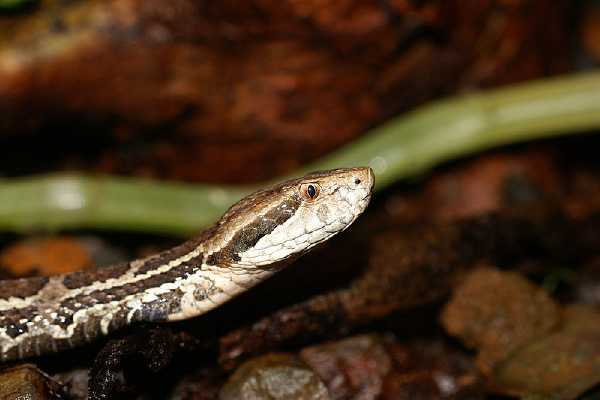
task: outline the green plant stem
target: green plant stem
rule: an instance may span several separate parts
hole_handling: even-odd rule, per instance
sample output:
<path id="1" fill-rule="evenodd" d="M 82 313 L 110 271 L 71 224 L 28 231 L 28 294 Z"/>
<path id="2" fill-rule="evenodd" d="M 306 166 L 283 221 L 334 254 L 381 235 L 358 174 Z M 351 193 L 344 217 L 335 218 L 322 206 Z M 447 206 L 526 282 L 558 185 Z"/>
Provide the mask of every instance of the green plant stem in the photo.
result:
<path id="1" fill-rule="evenodd" d="M 376 175 L 376 190 L 380 190 L 399 180 L 420 174 L 445 161 L 501 145 L 579 132 L 600 127 L 600 72 L 555 78 L 439 101 L 393 119 L 367 133 L 360 139 L 295 173 L 299 175 L 307 171 L 348 166 L 371 165 Z M 80 176 L 76 175 L 51 175 L 38 177 L 0 181 L 0 229 L 13 231 L 52 230 L 70 228 L 92 228 L 130 230 L 158 233 L 188 235 L 215 221 L 229 205 L 250 191 L 250 187 L 175 184 L 125 178 Z"/>
<path id="2" fill-rule="evenodd" d="M 123 230 L 180 235 L 188 235 L 212 223 L 231 204 L 248 192 L 249 188 L 231 187 L 226 189 L 210 185 L 193 185 L 152 181 L 133 178 L 107 177 L 99 177 L 56 174 L 0 181 L 0 229 L 21 232 L 84 228 Z"/>
<path id="3" fill-rule="evenodd" d="M 600 72 L 542 80 L 476 94 L 439 101 L 393 119 L 369 132 L 365 136 L 322 160 L 307 167 L 309 169 L 321 168 L 325 169 L 343 165 L 369 165 L 374 168 L 377 181 L 377 189 L 382 189 L 401 179 L 423 173 L 442 162 L 461 157 L 498 146 L 560 135 L 571 134 L 600 127 Z"/>

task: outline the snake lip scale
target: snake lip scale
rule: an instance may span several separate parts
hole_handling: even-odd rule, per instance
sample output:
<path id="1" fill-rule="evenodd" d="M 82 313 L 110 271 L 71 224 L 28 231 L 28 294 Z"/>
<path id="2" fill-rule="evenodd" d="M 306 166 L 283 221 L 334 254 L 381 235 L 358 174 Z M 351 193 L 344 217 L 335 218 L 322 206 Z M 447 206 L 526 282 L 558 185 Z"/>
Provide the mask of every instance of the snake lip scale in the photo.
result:
<path id="1" fill-rule="evenodd" d="M 215 225 L 196 237 L 178 246 L 149 257 L 111 266 L 55 276 L 0 281 L 0 363 L 57 352 L 87 343 L 133 323 L 142 322 L 165 322 L 187 319 L 203 314 L 263 281 L 301 255 L 349 227 L 368 205 L 374 183 L 373 172 L 368 167 L 320 171 L 255 192 L 232 206 Z"/>

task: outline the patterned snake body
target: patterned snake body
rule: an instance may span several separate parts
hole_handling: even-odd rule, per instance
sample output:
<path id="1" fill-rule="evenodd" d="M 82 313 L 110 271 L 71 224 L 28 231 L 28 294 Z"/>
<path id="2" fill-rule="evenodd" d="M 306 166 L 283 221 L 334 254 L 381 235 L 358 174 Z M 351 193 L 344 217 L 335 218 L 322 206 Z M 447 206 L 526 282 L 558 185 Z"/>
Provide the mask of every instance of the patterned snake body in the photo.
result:
<path id="1" fill-rule="evenodd" d="M 301 178 L 288 181 L 250 195 L 231 207 L 215 225 L 197 237 L 181 245 L 151 257 L 112 266 L 57 276 L 0 281 L 0 361 L 16 360 L 63 350 L 83 344 L 135 322 L 159 322 L 180 320 L 198 316 L 218 306 L 267 278 L 301 254 L 347 228 L 364 210 L 369 202 L 374 181 L 370 168 L 348 168 L 314 173 Z"/>

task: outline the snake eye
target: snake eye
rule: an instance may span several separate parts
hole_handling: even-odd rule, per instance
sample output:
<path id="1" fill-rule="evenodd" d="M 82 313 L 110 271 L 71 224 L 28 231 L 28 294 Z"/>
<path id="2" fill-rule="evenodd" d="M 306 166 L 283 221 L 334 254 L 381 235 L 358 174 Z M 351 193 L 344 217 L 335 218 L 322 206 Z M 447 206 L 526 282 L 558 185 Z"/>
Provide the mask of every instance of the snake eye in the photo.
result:
<path id="1" fill-rule="evenodd" d="M 318 196 L 320 192 L 320 188 L 318 184 L 312 183 L 308 184 L 302 184 L 300 187 L 300 191 L 303 196 L 308 200 L 315 200 Z"/>

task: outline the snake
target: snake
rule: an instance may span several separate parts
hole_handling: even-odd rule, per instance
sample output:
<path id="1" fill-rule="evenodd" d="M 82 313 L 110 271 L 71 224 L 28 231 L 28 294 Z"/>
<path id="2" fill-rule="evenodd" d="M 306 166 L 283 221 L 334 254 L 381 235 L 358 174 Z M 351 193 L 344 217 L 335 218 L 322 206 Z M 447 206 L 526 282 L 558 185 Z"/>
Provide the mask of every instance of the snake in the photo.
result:
<path id="1" fill-rule="evenodd" d="M 366 208 L 370 200 L 374 183 L 374 172 L 368 167 L 354 167 L 315 172 L 254 192 L 230 207 L 213 226 L 182 244 L 151 256 L 122 263 L 59 275 L 34 277 L 0 281 L 0 362 L 13 361 L 55 353 L 86 344 L 133 324 L 143 322 L 158 323 L 183 320 L 199 316 L 219 306 L 265 280 L 311 249 L 348 228 Z"/>

